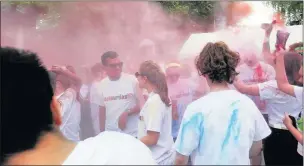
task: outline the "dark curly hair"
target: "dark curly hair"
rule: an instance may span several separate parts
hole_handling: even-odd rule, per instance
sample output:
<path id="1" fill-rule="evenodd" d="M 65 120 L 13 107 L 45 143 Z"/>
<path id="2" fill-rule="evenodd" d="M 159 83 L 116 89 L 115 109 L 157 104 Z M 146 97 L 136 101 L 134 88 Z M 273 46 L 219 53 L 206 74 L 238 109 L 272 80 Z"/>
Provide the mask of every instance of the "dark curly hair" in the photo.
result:
<path id="1" fill-rule="evenodd" d="M 196 58 L 195 63 L 196 67 L 198 71 L 199 75 L 207 75 L 209 79 L 213 82 L 221 83 L 222 82 L 226 82 L 232 84 L 234 79 L 239 73 L 237 73 L 235 69 L 238 64 L 240 60 L 240 59 L 239 55 L 235 52 L 231 51 L 228 47 L 224 42 L 220 42 L 212 43 L 210 42 L 206 44 L 206 45 L 203 49 L 198 57 Z"/>
<path id="2" fill-rule="evenodd" d="M 166 77 L 164 73 L 161 69 L 159 65 L 152 61 L 144 61 L 140 66 L 140 70 L 139 68 L 140 75 L 148 77 L 147 78 L 151 84 L 155 85 L 156 89 L 156 91 L 155 93 L 159 94 L 160 98 L 168 108 L 171 104 L 170 98 L 168 96 L 168 88 L 166 80 Z"/>

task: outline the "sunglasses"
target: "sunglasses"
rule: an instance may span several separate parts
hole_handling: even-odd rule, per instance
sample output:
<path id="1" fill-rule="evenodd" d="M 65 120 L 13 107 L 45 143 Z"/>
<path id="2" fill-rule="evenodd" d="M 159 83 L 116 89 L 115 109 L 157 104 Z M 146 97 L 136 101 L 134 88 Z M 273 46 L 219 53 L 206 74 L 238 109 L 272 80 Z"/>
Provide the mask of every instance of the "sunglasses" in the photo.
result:
<path id="1" fill-rule="evenodd" d="M 136 78 L 142 75 L 138 72 L 136 72 L 135 75 Z"/>
<path id="2" fill-rule="evenodd" d="M 165 76 L 168 78 L 173 78 L 180 77 L 180 75 L 178 74 L 169 74 Z"/>
<path id="3" fill-rule="evenodd" d="M 119 62 L 121 63 L 111 64 L 106 65 L 111 68 L 118 68 L 116 67 L 122 68 L 123 64 L 123 62 Z"/>

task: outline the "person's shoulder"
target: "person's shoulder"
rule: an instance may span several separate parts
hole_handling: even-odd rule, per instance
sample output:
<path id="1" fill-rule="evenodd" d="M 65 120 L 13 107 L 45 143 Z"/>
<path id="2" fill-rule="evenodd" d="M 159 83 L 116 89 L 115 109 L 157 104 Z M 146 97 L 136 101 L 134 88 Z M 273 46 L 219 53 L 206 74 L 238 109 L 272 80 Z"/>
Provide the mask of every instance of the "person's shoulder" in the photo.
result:
<path id="1" fill-rule="evenodd" d="M 97 139 L 97 143 L 98 142 L 106 143 L 107 145 L 108 151 L 113 151 L 109 149 L 115 149 L 120 151 L 116 154 L 115 154 L 118 160 L 125 160 L 123 161 L 113 161 L 110 163 L 123 163 L 128 165 L 129 164 L 135 164 L 137 163 L 146 165 L 147 164 L 153 164 L 154 162 L 150 149 L 140 141 L 132 136 L 127 134 L 117 132 L 105 131 L 96 136 L 94 139 Z M 107 151 L 107 148 L 103 150 Z M 119 154 L 123 154 L 124 155 L 119 155 Z"/>
<path id="2" fill-rule="evenodd" d="M 206 95 L 201 97 L 195 100 L 187 106 L 187 109 L 190 110 L 195 110 L 200 109 L 203 105 L 207 106 L 209 104 L 205 103 L 208 102 L 209 95 L 208 94 Z"/>

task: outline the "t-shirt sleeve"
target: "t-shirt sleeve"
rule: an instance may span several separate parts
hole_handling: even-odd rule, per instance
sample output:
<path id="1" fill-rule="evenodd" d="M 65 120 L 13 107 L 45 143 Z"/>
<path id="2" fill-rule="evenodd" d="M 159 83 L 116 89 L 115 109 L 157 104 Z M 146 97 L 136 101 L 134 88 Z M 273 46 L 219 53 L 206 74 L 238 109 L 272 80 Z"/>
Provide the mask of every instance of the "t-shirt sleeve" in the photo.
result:
<path id="1" fill-rule="evenodd" d="M 295 86 L 294 87 L 294 93 L 296 97 L 296 98 L 298 101 L 299 102 L 302 104 L 303 100 L 302 101 L 303 95 L 303 87 Z"/>
<path id="2" fill-rule="evenodd" d="M 101 91 L 101 87 L 99 87 L 96 85 L 95 85 L 91 87 L 90 92 L 90 100 L 92 104 L 95 104 L 101 106 L 105 106 L 104 103 L 104 99 L 103 95 Z"/>
<path id="3" fill-rule="evenodd" d="M 252 104 L 248 104 L 253 110 L 255 131 L 253 141 L 259 141 L 265 138 L 271 134 L 271 131 L 267 123 L 262 114 L 258 109 L 254 103 L 252 101 Z"/>
<path id="4" fill-rule="evenodd" d="M 259 83 L 258 85 L 259 91 L 259 95 L 261 100 L 267 100 L 272 99 L 276 96 L 278 92 L 277 88 L 273 86 L 270 82 L 265 82 L 263 83 Z"/>
<path id="5" fill-rule="evenodd" d="M 63 117 L 65 114 L 66 113 L 70 110 L 71 110 L 72 105 L 76 98 L 76 92 L 72 89 L 67 89 L 63 94 L 63 95 L 58 98 L 59 103 L 61 104 L 61 116 Z"/>
<path id="6" fill-rule="evenodd" d="M 160 99 L 156 98 L 155 99 L 151 101 L 152 102 L 148 104 L 146 110 L 146 116 L 144 117 L 146 125 L 147 132 L 148 131 L 160 132 L 161 130 L 162 123 L 163 117 L 163 112 L 165 108 L 162 107 L 162 102 Z"/>
<path id="7" fill-rule="evenodd" d="M 183 117 L 177 138 L 175 144 L 175 150 L 179 153 L 185 156 L 190 156 L 191 153 L 198 147 L 201 136 L 202 138 L 203 130 L 203 116 L 201 112 L 196 113 L 191 110 L 188 106 Z"/>

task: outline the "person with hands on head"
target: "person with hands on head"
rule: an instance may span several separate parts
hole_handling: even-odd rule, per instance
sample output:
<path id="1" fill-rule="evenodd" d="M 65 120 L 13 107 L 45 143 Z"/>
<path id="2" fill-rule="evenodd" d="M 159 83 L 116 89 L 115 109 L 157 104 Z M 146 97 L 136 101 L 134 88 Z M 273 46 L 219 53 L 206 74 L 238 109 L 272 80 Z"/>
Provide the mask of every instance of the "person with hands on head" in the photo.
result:
<path id="1" fill-rule="evenodd" d="M 255 96 L 259 96 L 263 100 L 267 101 L 266 109 L 268 110 L 269 120 L 269 125 L 272 131 L 271 135 L 265 139 L 264 146 L 264 157 L 266 165 L 299 164 L 303 162 L 303 158 L 295 151 L 298 143 L 296 139 L 292 136 L 283 122 L 284 114 L 285 112 L 297 119 L 302 109 L 302 105 L 294 96 L 290 96 L 279 88 L 280 84 L 277 80 L 268 81 L 263 83 L 248 85 L 244 84 L 241 80 L 237 79 L 234 83 L 235 88 L 242 93 Z M 281 75 L 283 69 L 287 76 L 288 83 L 292 85 L 300 85 L 301 83 L 299 80 L 299 71 L 301 67 L 302 61 L 302 57 L 298 54 L 294 52 L 285 52 L 280 59 L 276 59 L 276 61 L 284 61 L 285 67 L 281 68 L 281 71 L 277 71 L 277 77 Z M 281 144 L 282 141 L 285 144 Z"/>

